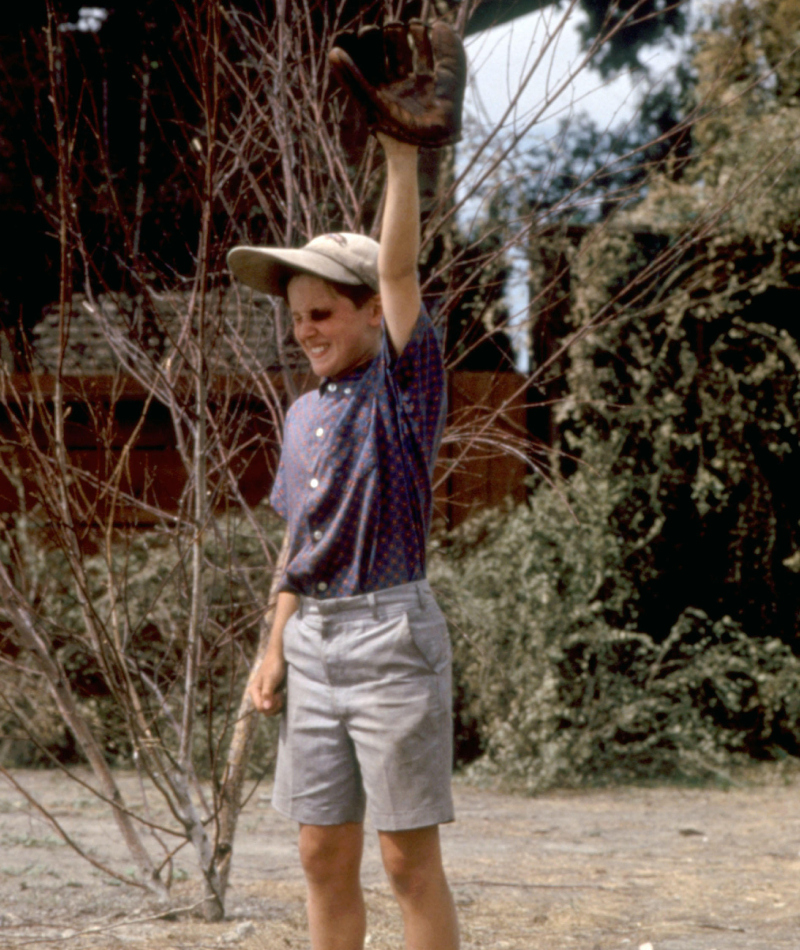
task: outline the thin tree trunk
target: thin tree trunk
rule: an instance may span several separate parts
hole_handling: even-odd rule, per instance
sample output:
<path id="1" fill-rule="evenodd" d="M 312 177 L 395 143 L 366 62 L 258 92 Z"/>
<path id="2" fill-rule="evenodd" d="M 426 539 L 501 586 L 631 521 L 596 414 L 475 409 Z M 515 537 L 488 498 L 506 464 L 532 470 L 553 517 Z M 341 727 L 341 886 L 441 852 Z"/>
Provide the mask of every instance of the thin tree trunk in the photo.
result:
<path id="1" fill-rule="evenodd" d="M 200 645 L 200 625 L 204 616 L 203 561 L 203 543 L 209 515 L 207 491 L 207 412 L 206 313 L 214 186 L 215 156 L 219 101 L 219 4 L 212 3 L 208 11 L 207 31 L 197 53 L 200 68 L 203 72 L 202 101 L 205 120 L 206 144 L 201 232 L 199 242 L 198 269 L 188 315 L 191 322 L 196 309 L 197 317 L 195 340 L 195 416 L 192 467 L 194 497 L 190 612 L 187 641 L 184 698 L 177 774 L 173 779 L 185 828 L 196 850 L 205 885 L 206 899 L 203 907 L 206 920 L 221 920 L 224 915 L 224 903 L 214 859 L 214 849 L 206 828 L 196 811 L 191 796 L 190 781 L 194 773 L 193 747 Z"/>
<path id="2" fill-rule="evenodd" d="M 241 805 L 243 785 L 251 747 L 258 723 L 258 715 L 246 687 L 239 705 L 236 723 L 228 752 L 225 770 L 221 784 L 218 840 L 215 854 L 222 900 L 224 900 L 229 878 L 233 852 L 233 844 Z M 258 645 L 251 672 L 256 671 L 266 652 L 275 611 L 279 582 L 288 556 L 288 531 L 284 537 L 279 557 L 273 574 L 267 610 L 261 627 Z"/>

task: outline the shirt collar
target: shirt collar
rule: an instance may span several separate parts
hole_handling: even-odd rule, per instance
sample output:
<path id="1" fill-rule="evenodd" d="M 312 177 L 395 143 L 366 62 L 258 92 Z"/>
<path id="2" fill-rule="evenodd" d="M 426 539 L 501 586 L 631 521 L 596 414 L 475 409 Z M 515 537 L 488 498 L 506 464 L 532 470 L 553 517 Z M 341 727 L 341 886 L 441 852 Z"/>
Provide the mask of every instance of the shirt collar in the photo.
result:
<path id="1" fill-rule="evenodd" d="M 320 380 L 318 390 L 320 394 L 324 394 L 331 383 L 335 383 L 337 387 L 358 382 L 373 364 L 374 360 L 366 362 L 352 371 L 334 378 L 324 377 Z"/>

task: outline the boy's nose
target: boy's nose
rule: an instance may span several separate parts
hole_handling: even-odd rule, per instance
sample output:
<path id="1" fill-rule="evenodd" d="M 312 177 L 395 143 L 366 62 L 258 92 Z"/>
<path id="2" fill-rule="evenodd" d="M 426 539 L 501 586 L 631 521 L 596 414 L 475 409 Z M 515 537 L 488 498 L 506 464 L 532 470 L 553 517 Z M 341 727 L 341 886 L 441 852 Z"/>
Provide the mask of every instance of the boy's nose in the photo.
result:
<path id="1" fill-rule="evenodd" d="M 314 329 L 313 324 L 303 320 L 301 320 L 294 323 L 294 334 L 299 343 L 308 339 L 313 335 Z"/>

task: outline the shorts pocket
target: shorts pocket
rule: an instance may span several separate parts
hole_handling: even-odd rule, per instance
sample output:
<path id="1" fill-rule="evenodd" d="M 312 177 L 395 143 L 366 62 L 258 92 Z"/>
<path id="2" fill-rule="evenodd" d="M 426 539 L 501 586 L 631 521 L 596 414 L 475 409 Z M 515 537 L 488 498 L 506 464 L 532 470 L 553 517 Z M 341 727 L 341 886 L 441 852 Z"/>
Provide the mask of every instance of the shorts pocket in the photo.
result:
<path id="1" fill-rule="evenodd" d="M 432 672 L 438 674 L 444 671 L 451 663 L 451 647 L 446 622 L 437 605 L 424 610 L 413 611 L 406 614 L 405 618 L 409 636 L 414 646 Z"/>
<path id="2" fill-rule="evenodd" d="M 288 619 L 283 632 L 283 651 L 284 659 L 288 667 L 299 670 L 306 678 L 324 682 L 325 674 L 320 643 L 320 631 L 313 626 L 296 612 Z"/>

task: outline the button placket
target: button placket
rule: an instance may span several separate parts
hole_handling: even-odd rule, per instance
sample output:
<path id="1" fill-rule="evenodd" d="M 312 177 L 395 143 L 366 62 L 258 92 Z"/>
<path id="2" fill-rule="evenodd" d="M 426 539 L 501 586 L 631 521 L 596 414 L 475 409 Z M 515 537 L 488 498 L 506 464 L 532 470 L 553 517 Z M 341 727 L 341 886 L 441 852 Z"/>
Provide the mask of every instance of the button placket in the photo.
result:
<path id="1" fill-rule="evenodd" d="M 309 483 L 310 490 L 318 489 L 322 481 L 321 468 L 326 458 L 324 446 L 330 444 L 330 434 L 336 430 L 336 420 L 340 419 L 341 412 L 344 407 L 341 396 L 329 401 L 325 397 L 341 390 L 342 396 L 351 396 L 354 391 L 352 384 L 343 385 L 334 381 L 327 381 L 319 392 L 319 401 L 315 419 L 308 419 L 310 424 L 307 430 L 307 451 L 314 460 Z M 314 590 L 319 596 L 330 590 L 330 583 L 324 580 L 312 581 Z M 324 527 L 312 527 L 311 538 L 316 544 L 324 538 Z"/>
<path id="2" fill-rule="evenodd" d="M 320 484 L 319 472 L 323 457 L 323 440 L 331 426 L 330 417 L 330 409 L 326 410 L 324 400 L 320 404 L 320 415 L 313 427 L 313 436 L 310 440 L 309 450 L 315 457 L 313 475 L 309 483 L 311 489 L 317 489 Z M 313 583 L 315 592 L 320 595 L 325 593 L 329 587 L 328 581 L 320 580 Z M 323 537 L 323 531 L 319 528 L 314 528 L 311 532 L 312 541 L 319 542 Z M 330 382 L 325 385 L 325 392 L 334 392 L 338 389 L 336 383 Z"/>
<path id="3" fill-rule="evenodd" d="M 320 441 L 324 436 L 326 432 L 325 419 L 325 410 L 321 411 L 322 418 L 320 421 L 324 424 L 317 424 L 314 428 L 314 435 L 315 439 L 313 445 L 309 445 L 309 451 L 315 455 L 315 460 L 313 468 L 314 473 L 309 482 L 309 486 L 312 490 L 318 488 L 320 483 L 319 472 L 319 468 L 321 456 L 321 446 Z M 327 388 L 335 387 L 335 384 L 330 383 Z"/>

